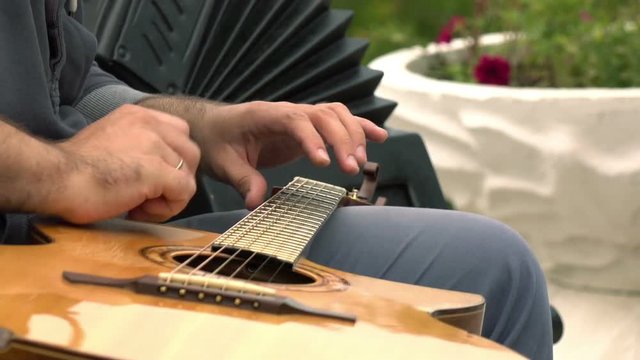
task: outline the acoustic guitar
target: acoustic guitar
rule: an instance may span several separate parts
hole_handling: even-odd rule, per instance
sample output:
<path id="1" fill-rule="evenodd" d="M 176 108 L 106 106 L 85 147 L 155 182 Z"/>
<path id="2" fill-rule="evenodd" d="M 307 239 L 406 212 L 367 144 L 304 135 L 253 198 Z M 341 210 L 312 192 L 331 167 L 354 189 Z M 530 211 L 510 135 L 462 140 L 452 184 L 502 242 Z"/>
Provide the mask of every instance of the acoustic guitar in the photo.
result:
<path id="1" fill-rule="evenodd" d="M 188 229 L 118 220 L 113 220 L 88 226 L 74 226 L 53 221 L 40 221 L 34 226 L 42 245 L 0 247 L 0 359 L 108 359 L 285 359 L 300 357 L 307 359 L 478 358 L 504 359 L 519 358 L 517 354 L 477 335 L 482 325 L 484 302 L 482 296 L 390 282 L 347 273 L 316 264 L 304 258 L 304 249 L 318 229 L 345 197 L 346 189 L 302 178 L 295 178 L 291 183 L 222 235 Z"/>

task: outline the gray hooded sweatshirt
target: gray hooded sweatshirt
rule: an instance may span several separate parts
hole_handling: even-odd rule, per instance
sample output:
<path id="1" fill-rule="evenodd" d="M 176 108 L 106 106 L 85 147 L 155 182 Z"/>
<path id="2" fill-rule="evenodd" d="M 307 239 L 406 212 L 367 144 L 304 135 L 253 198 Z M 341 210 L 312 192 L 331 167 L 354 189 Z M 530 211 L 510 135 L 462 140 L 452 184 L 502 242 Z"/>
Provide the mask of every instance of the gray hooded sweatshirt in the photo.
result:
<path id="1" fill-rule="evenodd" d="M 128 87 L 99 68 L 94 61 L 96 46 L 96 39 L 80 22 L 82 10 L 80 5 L 76 10 L 75 0 L 17 0 L 1 0 L 0 5 L 0 116 L 32 134 L 46 139 L 57 140 L 68 138 L 81 129 L 121 105 L 138 101 L 147 95 Z M 28 214 L 0 214 L 0 243 L 21 243 L 28 238 Z"/>

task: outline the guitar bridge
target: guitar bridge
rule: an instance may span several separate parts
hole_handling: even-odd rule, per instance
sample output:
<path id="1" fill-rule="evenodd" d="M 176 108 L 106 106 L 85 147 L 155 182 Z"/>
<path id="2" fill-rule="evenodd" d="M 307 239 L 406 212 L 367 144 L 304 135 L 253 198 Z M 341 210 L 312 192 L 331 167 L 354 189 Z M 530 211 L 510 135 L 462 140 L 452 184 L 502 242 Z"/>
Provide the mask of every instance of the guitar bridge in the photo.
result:
<path id="1" fill-rule="evenodd" d="M 166 283 L 171 283 L 180 286 L 188 285 L 197 286 L 207 289 L 217 289 L 243 293 L 247 293 L 257 295 L 273 295 L 277 292 L 274 289 L 263 286 L 256 285 L 245 281 L 230 279 L 189 275 L 182 274 L 160 273 L 158 278 Z"/>
<path id="2" fill-rule="evenodd" d="M 88 274 L 64 271 L 62 275 L 64 279 L 72 283 L 104 286 L 129 289 L 137 293 L 196 302 L 227 306 L 249 310 L 281 315 L 291 315 L 295 314 L 316 316 L 352 322 L 357 321 L 354 315 L 318 309 L 305 305 L 290 298 L 276 295 L 272 288 L 270 292 L 256 292 L 252 293 L 224 288 L 214 288 L 210 286 L 205 287 L 200 285 L 186 284 L 174 278 L 175 281 L 167 282 L 160 277 L 148 276 L 127 279 L 104 277 Z"/>

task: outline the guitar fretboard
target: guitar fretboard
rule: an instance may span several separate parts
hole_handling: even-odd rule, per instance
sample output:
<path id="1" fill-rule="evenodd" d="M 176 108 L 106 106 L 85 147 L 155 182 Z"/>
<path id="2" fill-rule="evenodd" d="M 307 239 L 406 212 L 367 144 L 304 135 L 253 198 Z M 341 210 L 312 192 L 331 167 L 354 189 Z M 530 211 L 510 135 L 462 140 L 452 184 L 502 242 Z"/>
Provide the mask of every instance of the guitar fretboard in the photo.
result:
<path id="1" fill-rule="evenodd" d="M 217 238 L 214 244 L 258 252 L 291 263 L 295 262 L 307 244 L 313 237 L 321 226 L 335 209 L 346 193 L 345 189 L 332 185 L 299 177 L 298 176 L 283 189 L 234 226 Z"/>

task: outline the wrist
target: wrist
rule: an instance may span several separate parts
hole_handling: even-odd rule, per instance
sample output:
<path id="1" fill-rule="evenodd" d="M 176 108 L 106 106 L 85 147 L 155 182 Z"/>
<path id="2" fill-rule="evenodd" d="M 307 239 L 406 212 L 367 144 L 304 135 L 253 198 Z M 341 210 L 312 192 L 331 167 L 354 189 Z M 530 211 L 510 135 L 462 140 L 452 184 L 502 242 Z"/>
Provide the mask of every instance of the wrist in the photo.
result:
<path id="1" fill-rule="evenodd" d="M 3 171 L 0 181 L 0 211 L 6 212 L 44 213 L 51 214 L 51 204 L 55 203 L 54 196 L 63 186 L 66 162 L 64 153 L 59 150 L 56 144 L 41 140 L 31 136 L 4 122 L 0 121 L 0 152 L 4 155 L 0 161 Z"/>
<path id="2" fill-rule="evenodd" d="M 69 196 L 82 196 L 82 194 L 73 194 L 74 190 L 70 180 L 72 176 L 78 169 L 77 162 L 72 154 L 65 150 L 63 143 L 44 143 L 46 150 L 47 156 L 40 161 L 39 167 L 43 170 L 39 176 L 33 180 L 33 187 L 40 189 L 38 198 L 31 206 L 30 212 L 64 217 L 68 211 L 65 207 L 68 201 Z"/>

